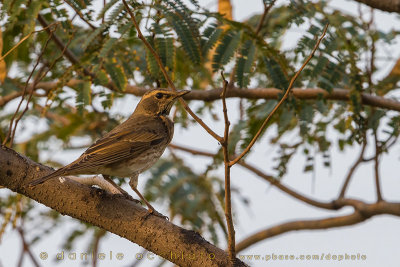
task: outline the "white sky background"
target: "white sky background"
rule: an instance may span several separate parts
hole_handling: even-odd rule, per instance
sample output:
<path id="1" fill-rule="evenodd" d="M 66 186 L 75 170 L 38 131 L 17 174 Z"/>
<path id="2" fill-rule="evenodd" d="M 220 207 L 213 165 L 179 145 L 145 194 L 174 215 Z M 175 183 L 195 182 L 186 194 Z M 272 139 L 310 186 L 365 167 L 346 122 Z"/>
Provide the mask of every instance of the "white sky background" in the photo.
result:
<path id="1" fill-rule="evenodd" d="M 352 226 L 335 229 L 292 232 L 259 243 L 238 254 L 252 254 L 264 256 L 268 254 L 308 255 L 313 254 L 363 254 L 367 256 L 366 261 L 342 261 L 339 266 L 398 266 L 400 252 L 399 239 L 400 235 L 399 218 L 391 216 L 377 216 L 363 223 Z M 232 186 L 241 190 L 241 194 L 250 200 L 250 205 L 246 208 L 233 194 L 237 242 L 251 234 L 271 226 L 285 222 L 301 219 L 324 218 L 352 213 L 350 208 L 337 212 L 331 212 L 314 208 L 300 202 L 281 192 L 237 165 L 232 170 Z M 316 166 L 316 179 L 313 193 L 312 173 L 303 173 L 304 158 L 299 155 L 293 158 L 288 168 L 289 172 L 283 179 L 283 183 L 298 191 L 319 200 L 330 200 L 336 197 L 349 167 L 358 155 L 359 147 L 347 149 L 341 154 L 335 146 L 331 151 L 332 163 L 331 169 L 322 168 L 322 158 L 318 159 Z M 386 200 L 399 201 L 400 180 L 398 176 L 399 144 L 391 149 L 391 154 L 383 157 L 381 166 L 382 192 Z M 105 259 L 99 266 L 127 266 L 133 262 L 135 254 L 143 251 L 143 249 L 122 238 L 110 234 L 101 244 L 99 252 L 108 253 L 112 251 L 114 255 L 119 252 L 124 253 L 125 259 L 121 261 Z M 375 200 L 373 164 L 363 166 L 357 170 L 348 190 L 347 196 L 363 199 L 371 202 Z M 199 125 L 186 130 L 176 127 L 173 143 L 185 145 L 205 150 L 214 151 L 218 150 L 218 145 Z M 34 247 L 32 252 L 36 255 L 45 250 L 53 259 L 60 250 L 64 235 L 79 224 L 75 219 L 63 218 L 69 222 Z M 16 233 L 10 232 L 4 236 L 0 246 L 0 266 L 15 266 L 20 252 L 20 239 Z M 264 136 L 261 142 L 257 143 L 253 153 L 247 160 L 271 173 L 274 163 L 272 159 L 275 151 L 268 144 L 268 136 Z M 263 9 L 261 0 L 231 0 L 234 7 L 234 19 L 243 20 L 255 13 L 261 13 Z M 278 261 L 270 262 L 253 260 L 246 262 L 252 266 L 335 266 L 340 264 L 334 261 Z M 400 20 L 398 15 L 375 11 L 375 20 L 378 28 L 386 31 L 394 27 L 400 30 Z M 123 100 L 117 100 L 110 112 L 128 117 L 138 101 L 134 96 L 128 96 Z M 48 155 L 67 164 L 80 155 L 82 151 L 64 152 L 58 150 Z M 353 1 L 331 1 L 331 5 L 339 8 L 345 12 L 357 14 L 358 5 Z M 179 153 L 198 170 L 203 170 L 210 159 L 196 157 L 183 153 Z M 295 44 L 295 40 L 303 35 L 300 29 L 288 33 L 285 48 Z M 237 100 L 229 99 L 228 104 L 229 115 L 233 125 L 237 119 L 236 108 Z M 382 68 L 381 75 L 386 75 L 393 65 L 394 61 L 377 61 L 378 68 Z M 223 133 L 223 121 L 214 123 L 207 116 L 205 120 L 219 133 Z M 216 0 L 199 0 L 201 5 L 216 11 Z M 80 253 L 86 252 L 88 238 L 83 238 L 74 252 Z M 394 60 L 400 56 L 399 41 L 389 49 Z M 65 260 L 56 266 L 82 266 L 81 261 Z M 38 260 L 42 266 L 55 266 L 51 259 L 44 261 Z M 139 266 L 153 266 L 156 261 L 144 260 Z M 142 175 L 139 180 L 139 190 L 145 184 L 146 175 Z M 155 203 L 160 212 L 167 214 L 167 210 Z M 335 137 L 328 129 L 327 135 L 334 141 Z M 24 266 L 31 266 L 29 260 L 25 259 Z M 197 106 L 197 102 L 191 102 L 190 106 Z M 218 103 L 216 110 L 223 110 Z M 217 172 L 223 178 L 222 169 Z M 32 123 L 28 128 L 36 125 Z"/>

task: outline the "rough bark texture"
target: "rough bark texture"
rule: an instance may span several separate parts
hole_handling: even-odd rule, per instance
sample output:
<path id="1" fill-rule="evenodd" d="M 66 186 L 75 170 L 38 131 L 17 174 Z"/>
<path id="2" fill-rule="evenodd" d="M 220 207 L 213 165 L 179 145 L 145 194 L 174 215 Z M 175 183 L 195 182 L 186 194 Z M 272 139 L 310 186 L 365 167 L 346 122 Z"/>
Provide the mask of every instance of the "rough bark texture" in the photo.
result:
<path id="1" fill-rule="evenodd" d="M 156 216 L 148 216 L 148 211 L 135 203 L 124 198 L 111 195 L 99 189 L 92 188 L 67 179 L 62 184 L 59 179 L 54 179 L 34 188 L 26 186 L 29 182 L 50 172 L 51 168 L 39 164 L 5 146 L 0 147 L 0 185 L 33 199 L 63 214 L 95 225 L 129 240 L 162 257 L 180 266 L 229 266 L 229 259 L 227 253 L 211 244 L 201 237 L 198 233 L 184 229 Z M 242 262 L 237 260 L 234 266 L 247 266 Z"/>
<path id="2" fill-rule="evenodd" d="M 400 0 L 355 0 L 358 2 L 363 3 L 373 8 L 379 9 L 385 11 L 391 12 L 395 12 L 400 13 Z"/>

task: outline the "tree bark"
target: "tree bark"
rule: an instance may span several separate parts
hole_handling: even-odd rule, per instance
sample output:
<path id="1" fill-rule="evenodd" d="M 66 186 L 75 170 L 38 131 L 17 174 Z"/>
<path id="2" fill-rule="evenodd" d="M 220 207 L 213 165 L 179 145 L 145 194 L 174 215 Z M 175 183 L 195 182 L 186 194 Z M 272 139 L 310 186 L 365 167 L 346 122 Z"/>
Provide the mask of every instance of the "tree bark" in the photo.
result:
<path id="1" fill-rule="evenodd" d="M 26 185 L 33 180 L 51 172 L 51 168 L 37 163 L 7 147 L 1 145 L 0 152 L 0 185 L 33 199 L 65 215 L 90 223 L 129 240 L 162 257 L 180 266 L 229 266 L 228 254 L 221 249 L 211 244 L 197 233 L 177 226 L 166 220 L 152 215 L 148 215 L 148 211 L 137 204 L 123 197 L 109 194 L 102 190 L 85 186 L 68 179 L 62 182 L 58 179 L 53 179 L 37 187 L 30 188 Z M 234 266 L 247 266 L 237 259 Z"/>
<path id="2" fill-rule="evenodd" d="M 395 12 L 400 13 L 400 0 L 354 0 L 356 1 L 367 5 L 373 8 L 379 9 L 383 11 L 391 12 Z"/>

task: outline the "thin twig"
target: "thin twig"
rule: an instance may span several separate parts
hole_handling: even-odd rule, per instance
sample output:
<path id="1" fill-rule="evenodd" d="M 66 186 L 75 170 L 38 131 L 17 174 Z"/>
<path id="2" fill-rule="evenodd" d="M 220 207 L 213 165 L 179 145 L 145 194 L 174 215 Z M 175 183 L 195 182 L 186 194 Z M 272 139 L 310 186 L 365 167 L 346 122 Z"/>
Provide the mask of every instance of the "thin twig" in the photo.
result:
<path id="1" fill-rule="evenodd" d="M 166 71 L 164 66 L 158 54 L 157 53 L 143 35 L 137 22 L 135 16 L 129 7 L 125 0 L 123 0 L 123 3 L 130 16 L 133 23 L 136 29 L 138 34 L 138 38 L 142 40 L 142 41 L 149 50 L 152 53 L 156 60 L 168 84 L 174 92 L 177 90 L 171 79 Z M 182 104 L 185 109 L 212 137 L 214 137 L 217 141 L 222 142 L 222 137 L 217 134 L 206 125 L 189 107 L 185 101 L 181 98 L 179 98 L 179 102 Z"/>
<path id="2" fill-rule="evenodd" d="M 43 28 L 39 30 L 33 31 L 24 37 L 13 47 L 6 53 L 2 56 L 0 56 L 0 61 L 1 61 L 7 56 L 20 45 L 32 35 L 32 34 L 37 33 L 42 31 L 47 30 L 51 27 L 55 25 L 59 24 L 59 22 L 54 23 L 50 24 Z"/>
<path id="3" fill-rule="evenodd" d="M 228 253 L 230 258 L 233 266 L 236 257 L 235 248 L 235 231 L 232 216 L 231 190 L 230 172 L 229 157 L 228 145 L 229 140 L 229 130 L 230 124 L 227 111 L 226 98 L 226 93 L 228 85 L 228 81 L 225 78 L 223 72 L 221 72 L 221 76 L 223 80 L 223 89 L 221 95 L 222 103 L 223 107 L 224 121 L 225 126 L 224 127 L 224 131 L 223 142 L 221 142 L 222 147 L 223 151 L 225 172 L 225 215 L 227 224 L 228 234 Z"/>
<path id="4" fill-rule="evenodd" d="M 319 45 L 326 33 L 329 24 L 326 24 L 322 33 L 310 54 L 301 67 L 296 73 L 291 80 L 289 85 L 284 95 L 280 100 L 276 106 L 274 108 L 268 115 L 261 126 L 258 131 L 249 144 L 239 156 L 230 162 L 230 166 L 232 166 L 242 159 L 242 157 L 248 153 L 259 137 L 272 116 L 287 98 L 293 86 L 293 85 L 297 78 L 308 63 L 310 61 Z"/>
<path id="5" fill-rule="evenodd" d="M 381 144 L 378 146 L 378 150 L 381 155 L 384 152 L 388 152 L 388 151 L 391 147 L 397 143 L 398 137 L 398 136 L 391 135 L 384 141 L 379 143 Z M 374 160 L 374 156 L 369 157 L 371 158 L 363 158 L 363 162 L 366 162 Z"/>
<path id="6" fill-rule="evenodd" d="M 15 130 L 19 121 L 22 116 L 20 116 L 15 120 L 16 117 L 20 109 L 25 97 L 29 83 L 29 82 L 32 77 L 34 72 L 39 64 L 42 57 L 46 49 L 51 38 L 51 36 L 56 29 L 57 25 L 55 27 L 50 30 L 50 35 L 45 44 L 27 80 L 22 94 L 22 97 L 17 107 L 17 108 L 10 121 L 9 128 L 9 130 L 3 142 L 4 146 L 8 141 L 10 137 L 10 148 L 13 144 L 13 139 L 15 134 Z M 27 104 L 27 107 L 31 98 L 34 90 L 32 90 Z M 34 83 L 35 84 L 36 80 Z"/>
<path id="7" fill-rule="evenodd" d="M 378 131 L 374 130 L 374 136 L 375 150 L 374 163 L 375 181 L 376 190 L 377 198 L 377 202 L 379 202 L 383 200 L 381 190 L 380 182 L 379 165 L 380 163 L 379 158 L 380 154 L 380 150 L 378 142 L 377 132 Z"/>
<path id="8" fill-rule="evenodd" d="M 20 227 L 18 227 L 17 230 L 20 235 L 23 246 L 23 250 L 28 254 L 31 259 L 32 262 L 35 267 L 39 267 L 40 266 L 36 260 L 36 259 L 33 255 L 29 247 L 29 245 L 25 239 L 24 232 L 22 228 Z"/>
<path id="9" fill-rule="evenodd" d="M 264 11 L 260 19 L 259 24 L 258 23 L 255 33 L 257 36 L 258 34 L 262 28 L 264 21 L 266 17 L 266 16 L 276 1 L 277 0 L 272 1 L 268 6 L 264 1 Z"/>
<path id="10" fill-rule="evenodd" d="M 44 74 L 40 75 L 41 73 L 40 71 L 39 73 L 39 77 L 36 79 L 34 79 L 33 86 L 33 88 L 47 75 L 49 71 L 53 69 L 54 65 L 62 58 L 67 48 L 72 40 L 72 36 L 68 42 L 61 54 L 54 60 L 53 61 L 47 69 Z M 14 128 L 11 135 L 10 142 L 10 147 L 12 146 L 17 126 L 20 120 L 29 108 L 29 104 L 31 100 L 34 93 L 34 90 L 30 90 L 30 94 L 26 104 L 25 108 L 21 114 L 20 114 L 15 122 Z M 45 51 L 46 47 L 45 46 L 39 58 L 41 58 L 43 54 Z M 27 82 L 24 89 L 24 92 L 26 92 L 28 84 Z M 51 35 L 50 34 L 49 41 L 51 37 Z M 23 95 L 22 99 L 23 97 L 24 99 L 24 93 Z M 46 45 L 47 47 L 47 42 Z"/>
<path id="11" fill-rule="evenodd" d="M 75 7 L 69 0 L 64 0 L 64 2 L 68 4 L 75 12 L 81 19 L 83 21 L 92 29 L 94 30 L 97 28 L 92 24 L 85 18 L 84 17 L 80 10 Z"/>
<path id="12" fill-rule="evenodd" d="M 340 193 L 338 199 L 343 198 L 345 198 L 344 197 L 350 181 L 353 176 L 354 173 L 357 168 L 363 161 L 363 159 L 365 151 L 367 144 L 367 140 L 365 137 L 362 146 L 361 151 L 358 158 L 350 169 L 346 177 L 345 181 L 343 185 Z"/>
<path id="13" fill-rule="evenodd" d="M 341 207 L 335 202 L 323 202 L 312 199 L 297 192 L 281 183 L 278 179 L 276 179 L 272 176 L 265 173 L 261 170 L 254 166 L 245 162 L 243 159 L 237 164 L 252 172 L 272 185 L 291 196 L 305 203 L 315 207 L 331 210 L 336 210 Z M 214 157 L 217 155 L 212 153 L 191 148 L 189 148 L 179 145 L 174 144 L 170 144 L 169 147 L 173 149 L 179 150 L 196 155 L 210 157 Z"/>
<path id="14" fill-rule="evenodd" d="M 62 52 L 63 51 L 65 50 L 64 54 L 67 59 L 73 64 L 80 66 L 81 65 L 80 61 L 74 54 L 71 50 L 67 49 L 66 50 L 66 46 L 63 42 L 56 34 L 52 34 L 52 38 L 55 43 L 59 48 Z M 38 16 L 38 20 L 41 25 L 45 27 L 48 25 L 48 24 L 44 17 L 40 14 Z M 89 71 L 88 69 L 84 68 L 83 69 L 83 73 L 88 76 L 93 77 L 91 78 L 95 77 L 95 74 Z M 47 32 L 50 33 L 48 29 L 47 28 Z"/>

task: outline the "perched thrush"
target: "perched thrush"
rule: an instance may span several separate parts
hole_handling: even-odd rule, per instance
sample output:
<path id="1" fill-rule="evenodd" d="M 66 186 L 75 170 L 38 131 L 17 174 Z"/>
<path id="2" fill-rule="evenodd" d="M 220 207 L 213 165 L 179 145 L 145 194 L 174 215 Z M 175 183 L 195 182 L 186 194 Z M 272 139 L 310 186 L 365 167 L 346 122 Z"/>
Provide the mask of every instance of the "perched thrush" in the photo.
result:
<path id="1" fill-rule="evenodd" d="M 149 212 L 158 214 L 137 189 L 138 178 L 139 174 L 148 169 L 158 160 L 172 139 L 174 130 L 174 123 L 168 116 L 174 102 L 180 97 L 190 92 L 186 90 L 176 92 L 164 89 L 155 89 L 144 94 L 132 115 L 124 122 L 116 127 L 103 137 L 98 140 L 85 151 L 78 159 L 64 167 L 61 168 L 48 175 L 33 181 L 28 185 L 35 186 L 53 178 L 70 175 L 89 174 L 102 174 L 104 178 L 116 186 L 108 176 L 127 177 L 131 177 L 129 184 L 132 188 L 145 203 L 148 206 Z"/>

